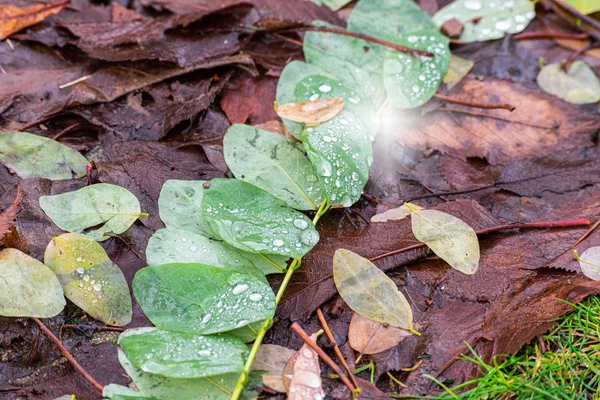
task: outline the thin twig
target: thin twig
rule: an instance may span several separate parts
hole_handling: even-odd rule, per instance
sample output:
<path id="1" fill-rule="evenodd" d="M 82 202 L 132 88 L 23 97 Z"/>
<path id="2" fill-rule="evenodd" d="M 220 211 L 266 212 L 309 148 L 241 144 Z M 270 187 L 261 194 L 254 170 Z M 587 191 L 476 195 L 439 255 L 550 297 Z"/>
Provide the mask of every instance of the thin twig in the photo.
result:
<path id="1" fill-rule="evenodd" d="M 553 127 L 541 125 L 528 123 L 520 121 L 517 121 L 496 116 L 472 111 L 454 109 L 442 107 L 437 110 L 442 111 L 454 112 L 458 113 L 472 116 L 489 118 L 498 120 L 510 123 L 513 123 L 536 128 L 551 130 L 555 129 L 559 126 L 551 126 Z"/>
<path id="2" fill-rule="evenodd" d="M 480 103 L 462 100 L 442 95 L 436 93 L 433 96 L 443 101 L 456 104 L 477 108 L 486 109 L 505 109 L 512 112 L 517 108 L 510 104 L 503 103 L 497 104 L 492 104 Z"/>
<path id="3" fill-rule="evenodd" d="M 62 324 L 59 330 L 58 340 L 62 341 L 62 333 L 63 329 L 78 329 L 83 330 L 85 326 L 73 324 Z M 97 331 L 106 331 L 121 332 L 125 329 L 119 327 L 103 326 L 98 326 L 92 327 L 86 326 L 89 328 L 91 328 Z"/>
<path id="4" fill-rule="evenodd" d="M 369 194 L 365 192 L 364 191 L 361 195 L 361 196 L 370 201 L 378 204 L 382 204 L 389 208 L 395 208 L 392 205 Z"/>
<path id="5" fill-rule="evenodd" d="M 297 322 L 294 322 L 290 328 L 312 349 L 316 352 L 319 356 L 340 378 L 344 384 L 345 384 L 352 394 L 356 394 L 355 389 L 356 389 L 338 365 L 318 346 L 300 326 Z"/>
<path id="6" fill-rule="evenodd" d="M 74 129 L 78 128 L 81 125 L 77 122 L 73 124 L 62 130 L 52 137 L 53 140 L 56 140 Z"/>
<path id="7" fill-rule="evenodd" d="M 326 320 L 320 308 L 317 308 L 317 316 L 329 340 L 334 346 L 334 351 L 336 354 L 342 365 L 346 370 L 355 388 L 358 388 L 359 386 L 353 373 L 342 354 L 336 341 L 330 330 Z"/>
<path id="8" fill-rule="evenodd" d="M 477 338 L 468 343 L 466 343 L 451 359 L 442 366 L 440 370 L 436 373 L 435 377 L 437 378 L 452 364 L 457 360 L 460 355 L 461 355 L 470 347 L 472 348 L 474 344 L 478 341 L 479 338 Z"/>
<path id="9" fill-rule="evenodd" d="M 589 35 L 586 33 L 555 32 L 554 32 L 528 32 L 524 33 L 521 33 L 512 37 L 515 40 L 544 39 L 558 39 L 581 40 L 585 40 L 589 39 Z"/>
<path id="10" fill-rule="evenodd" d="M 372 36 L 346 30 L 339 28 L 316 26 L 312 25 L 302 26 L 281 30 L 280 32 L 295 31 L 301 30 L 304 31 L 312 31 L 337 34 L 357 38 L 384 46 L 400 52 L 415 56 L 435 57 L 435 54 L 428 52 L 403 46 Z"/>
<path id="11" fill-rule="evenodd" d="M 90 382 L 95 388 L 101 392 L 103 391 L 103 386 L 97 382 L 94 378 L 85 371 L 69 352 L 55 335 L 37 318 L 33 317 L 32 319 L 38 326 L 54 343 L 60 351 L 82 376 Z"/>
<path id="12" fill-rule="evenodd" d="M 482 235 L 503 230 L 514 229 L 538 229 L 561 228 L 583 226 L 590 225 L 590 219 L 580 218 L 582 219 L 569 220 L 536 222 L 517 224 L 509 224 L 501 225 L 476 231 L 477 236 Z M 379 255 L 370 259 L 370 261 L 375 261 L 383 258 L 419 248 L 425 247 L 426 243 L 418 243 L 413 245 Z"/>
<path id="13" fill-rule="evenodd" d="M 596 229 L 600 226 L 600 220 L 599 220 L 591 226 L 590 229 L 583 234 L 569 249 L 569 250 L 572 249 L 577 246 L 584 240 Z"/>
<path id="14" fill-rule="evenodd" d="M 579 20 L 586 23 L 592 27 L 597 31 L 598 31 L 596 35 L 592 35 L 597 38 L 600 33 L 600 23 L 591 17 L 580 12 L 573 7 L 567 4 L 561 0 L 548 0 L 557 7 L 575 17 Z"/>
<path id="15" fill-rule="evenodd" d="M 570 68 L 572 63 L 583 54 L 588 51 L 595 48 L 600 47 L 600 43 L 593 43 L 573 53 L 566 62 L 563 69 L 567 72 Z"/>

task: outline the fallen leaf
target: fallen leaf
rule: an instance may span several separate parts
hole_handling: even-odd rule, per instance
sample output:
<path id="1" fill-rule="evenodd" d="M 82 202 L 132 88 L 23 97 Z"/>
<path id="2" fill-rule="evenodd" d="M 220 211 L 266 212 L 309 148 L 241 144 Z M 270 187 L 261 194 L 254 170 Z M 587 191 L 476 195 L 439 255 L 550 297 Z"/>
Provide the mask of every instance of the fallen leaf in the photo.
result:
<path id="1" fill-rule="evenodd" d="M 308 345 L 304 344 L 297 353 L 293 368 L 291 380 L 288 391 L 288 400 L 303 400 L 307 399 L 322 400 L 324 395 L 322 387 L 321 372 L 318 354 Z M 310 340 L 316 343 L 316 334 L 310 335 Z"/>
<path id="2" fill-rule="evenodd" d="M 111 261 L 102 247 L 94 240 L 84 235 L 69 233 L 53 238 L 49 243 L 44 256 L 44 263 L 55 273 L 63 288 L 66 297 L 92 317 L 109 325 L 122 326 L 129 324 L 132 318 L 132 303 L 128 285 L 120 268 Z"/>
<path id="3" fill-rule="evenodd" d="M 10 231 L 10 227 L 14 226 L 15 220 L 20 209 L 20 204 L 22 200 L 22 189 L 20 185 L 18 185 L 18 190 L 16 198 L 10 206 L 0 214 L 0 243 L 2 240 Z"/>
<path id="4" fill-rule="evenodd" d="M 340 249 L 335 252 L 333 263 L 333 276 L 338 292 L 351 309 L 367 318 L 399 328 L 412 331 L 412 325 L 413 321 L 411 308 L 405 297 L 398 289 L 394 282 L 383 272 L 368 260 L 348 250 Z"/>
<path id="5" fill-rule="evenodd" d="M 287 393 L 287 388 L 283 382 L 283 377 L 284 369 L 289 360 L 297 353 L 294 350 L 277 345 L 269 344 L 262 344 L 259 348 L 256 358 L 252 366 L 252 370 L 263 371 L 268 371 L 262 377 L 263 384 L 268 387 L 281 393 Z"/>
<path id="6" fill-rule="evenodd" d="M 332 119 L 342 111 L 344 107 L 344 98 L 334 97 L 305 102 L 289 103 L 276 106 L 276 112 L 281 117 L 295 122 L 299 122 L 303 123 L 307 126 L 315 126 Z"/>
<path id="7" fill-rule="evenodd" d="M 581 270 L 585 276 L 591 279 L 596 281 L 600 280 L 600 249 L 599 245 L 594 247 L 590 247 L 580 255 L 579 257 L 575 251 L 575 256 L 579 263 Z"/>
<path id="8" fill-rule="evenodd" d="M 70 1 L 61 0 L 54 3 L 38 4 L 32 6 L 21 8 L 11 5 L 0 5 L 0 41 L 14 33 L 29 26 L 39 23 L 51 15 L 59 13 Z"/>
<path id="9" fill-rule="evenodd" d="M 600 3 L 596 0 L 564 0 L 565 2 L 584 14 L 591 14 L 600 11 Z"/>
<path id="10" fill-rule="evenodd" d="M 411 214 L 411 210 L 405 205 L 395 208 L 387 210 L 383 213 L 377 214 L 371 217 L 371 222 L 379 223 L 383 222 L 400 220 L 403 219 Z M 418 211 L 424 209 L 417 205 L 410 203 L 408 203 L 412 209 Z"/>
<path id="11" fill-rule="evenodd" d="M 567 72 L 563 70 L 560 63 L 553 64 L 542 67 L 537 77 L 537 82 L 540 88 L 546 92 L 574 104 L 582 104 L 595 103 L 600 101 L 600 81 L 593 71 L 588 65 L 581 61 L 574 61 Z"/>
<path id="12" fill-rule="evenodd" d="M 416 239 L 426 244 L 434 253 L 456 269 L 466 274 L 472 275 L 476 272 L 479 266 L 480 251 L 478 238 L 474 230 L 467 224 L 461 220 L 449 214 L 434 210 L 411 210 L 413 213 L 411 217 L 411 225 Z"/>
<path id="13" fill-rule="evenodd" d="M 470 60 L 464 59 L 453 54 L 450 57 L 448 69 L 445 76 L 444 75 L 443 81 L 446 85 L 448 90 L 452 88 L 458 84 L 469 72 L 474 66 L 474 62 Z"/>
<path id="14" fill-rule="evenodd" d="M 29 317 L 48 318 L 53 317 L 60 313 L 66 304 L 61 285 L 52 271 L 42 263 L 18 250 L 9 248 L 0 251 L 0 315 L 12 317 Z"/>
<path id="15" fill-rule="evenodd" d="M 355 350 L 361 354 L 374 354 L 382 352 L 397 345 L 406 337 L 412 335 L 404 329 L 396 328 L 392 326 L 387 326 L 379 322 L 374 321 L 355 312 L 349 326 L 348 338 L 350 346 Z"/>

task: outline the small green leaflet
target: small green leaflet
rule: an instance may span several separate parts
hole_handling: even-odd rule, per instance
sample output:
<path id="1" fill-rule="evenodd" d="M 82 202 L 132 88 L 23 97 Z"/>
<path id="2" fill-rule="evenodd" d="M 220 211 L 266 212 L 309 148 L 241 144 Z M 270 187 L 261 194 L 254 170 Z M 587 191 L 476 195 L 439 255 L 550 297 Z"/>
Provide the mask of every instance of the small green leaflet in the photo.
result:
<path id="1" fill-rule="evenodd" d="M 230 127 L 223 138 L 223 150 L 226 163 L 236 178 L 252 184 L 270 193 L 285 202 L 289 207 L 301 210 L 317 210 L 325 198 L 323 190 L 315 174 L 314 168 L 308 158 L 302 145 L 294 142 L 280 134 L 244 125 L 237 124 Z"/>
<path id="2" fill-rule="evenodd" d="M 582 273 L 587 277 L 593 280 L 600 280 L 600 246 L 596 246 L 587 249 L 581 256 L 578 256 L 577 251 L 574 251 L 574 257 L 578 260 Z"/>
<path id="3" fill-rule="evenodd" d="M 426 244 L 434 253 L 460 272 L 471 275 L 477 271 L 479 264 L 480 252 L 478 239 L 474 230 L 464 222 L 458 218 L 446 213 L 434 210 L 418 210 L 412 209 L 413 213 L 411 217 L 412 230 L 416 239 Z"/>
<path id="4" fill-rule="evenodd" d="M 586 104 L 600 102 L 600 81 L 591 68 L 585 63 L 581 61 L 576 61 L 570 65 L 568 72 L 564 71 L 559 63 L 543 66 L 540 71 L 537 77 L 537 82 L 540 88 L 547 93 L 554 95 L 570 103 L 577 104 Z"/>
<path id="5" fill-rule="evenodd" d="M 600 0 L 564 0 L 564 2 L 570 5 L 576 9 L 584 14 L 591 14 L 600 11 Z"/>
<path id="6" fill-rule="evenodd" d="M 59 228 L 72 233 L 84 233 L 95 240 L 102 241 L 110 238 L 105 233 L 120 234 L 127 230 L 135 221 L 138 217 L 148 215 L 140 212 L 140 205 L 136 197 L 129 191 L 121 187 L 109 184 L 100 183 L 84 187 L 76 191 L 53 196 L 40 196 L 39 203 L 41 208 Z"/>
<path id="7" fill-rule="evenodd" d="M 470 42 L 498 39 L 504 37 L 506 33 L 513 34 L 523 31 L 535 16 L 534 2 L 527 0 L 456 0 L 438 11 L 433 17 L 436 24 L 440 27 L 446 22 L 452 19 L 456 19 L 465 25 L 460 40 Z"/>
<path id="8" fill-rule="evenodd" d="M 42 178 L 54 180 L 71 179 L 85 176 L 89 163 L 81 154 L 53 140 L 24 132 L 1 132 L 0 137 L 0 162 L 13 171 L 22 179 L 31 178 Z"/>
<path id="9" fill-rule="evenodd" d="M 136 366 L 146 372 L 172 378 L 197 378 L 239 372 L 243 370 L 245 360 L 249 352 L 248 348 L 244 343 L 229 335 L 215 335 L 205 336 L 161 330 L 155 330 L 135 335 L 122 336 L 119 342 L 129 360 Z"/>
<path id="10" fill-rule="evenodd" d="M 303 214 L 284 206 L 284 202 L 261 189 L 248 183 L 235 179 L 215 179 L 210 182 L 210 187 L 205 190 L 203 205 L 204 214 L 212 230 L 230 245 L 245 251 L 267 254 L 277 254 L 294 258 L 304 256 L 318 242 L 319 236 L 310 219 Z"/>
<path id="11" fill-rule="evenodd" d="M 368 260 L 350 251 L 343 249 L 338 249 L 334 255 L 333 264 L 333 276 L 338 292 L 351 309 L 365 317 L 375 321 L 411 331 L 413 318 L 411 308 L 404 296 L 389 277 Z"/>
<path id="12" fill-rule="evenodd" d="M 158 202 L 160 218 L 168 228 L 175 228 L 197 233 L 212 238 L 216 237 L 205 220 L 202 210 L 202 205 L 205 181 L 168 180 L 163 185 Z"/>
<path id="13" fill-rule="evenodd" d="M 170 228 L 158 230 L 150 239 L 146 251 L 146 258 L 149 265 L 158 265 L 172 263 L 199 263 L 227 269 L 248 274 L 262 281 L 267 283 L 263 272 L 255 267 L 252 262 L 246 259 L 242 253 L 246 253 L 231 247 L 223 243 L 191 232 Z M 273 268 L 273 264 L 268 264 L 269 268 Z"/>
<path id="14" fill-rule="evenodd" d="M 309 158 L 315 166 L 319 179 L 325 189 L 330 204 L 340 204 L 345 207 L 349 207 L 360 198 L 364 186 L 368 180 L 369 168 L 372 162 L 372 150 L 371 139 L 359 120 L 354 114 L 344 110 L 334 119 L 314 127 L 306 128 L 303 135 L 303 142 L 306 147 Z"/>
<path id="15" fill-rule="evenodd" d="M 470 71 L 474 67 L 474 62 L 470 60 L 464 59 L 453 54 L 451 54 L 448 69 L 443 79 L 443 82 L 446 83 L 448 89 L 450 89 L 457 85 Z"/>
<path id="16" fill-rule="evenodd" d="M 138 271 L 133 281 L 133 293 L 147 317 L 159 328 L 173 331 L 203 334 L 209 334 L 229 331 L 246 325 L 273 317 L 275 309 L 275 298 L 270 286 L 249 275 L 208 265 L 198 264 L 180 264 L 176 263 L 147 267 Z"/>
<path id="17" fill-rule="evenodd" d="M 0 251 L 0 316 L 15 317 L 28 317 L 49 318 L 58 315 L 66 304 L 61 285 L 52 271 L 42 263 L 16 249 L 8 248 Z"/>
<path id="18" fill-rule="evenodd" d="M 109 325 L 122 326 L 132 321 L 132 303 L 127 282 L 120 268 L 111 261 L 102 247 L 97 242 L 85 235 L 69 233 L 53 238 L 47 246 L 44 257 L 44 262 L 57 276 L 64 290 L 65 296 L 92 317 Z"/>
<path id="19" fill-rule="evenodd" d="M 402 108 L 413 108 L 421 105 L 428 101 L 436 92 L 447 69 L 450 55 L 448 39 L 440 33 L 430 16 L 419 8 L 412 0 L 361 0 L 357 4 L 350 15 L 348 22 L 348 30 L 382 38 L 406 47 L 426 51 L 432 53 L 434 57 L 413 56 L 385 48 L 383 58 L 383 80 L 387 95 L 387 104 L 393 107 Z"/>

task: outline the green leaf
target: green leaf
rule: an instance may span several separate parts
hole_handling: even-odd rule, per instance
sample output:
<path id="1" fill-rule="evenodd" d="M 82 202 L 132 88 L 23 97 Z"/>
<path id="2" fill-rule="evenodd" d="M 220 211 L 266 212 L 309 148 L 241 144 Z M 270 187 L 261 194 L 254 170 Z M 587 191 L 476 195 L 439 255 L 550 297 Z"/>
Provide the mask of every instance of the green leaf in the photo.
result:
<path id="1" fill-rule="evenodd" d="M 127 282 L 120 268 L 111 261 L 102 247 L 97 242 L 85 235 L 69 233 L 53 238 L 47 246 L 44 257 L 44 262 L 57 276 L 63 288 L 65 296 L 92 317 L 109 325 L 123 326 L 132 321 L 132 303 Z"/>
<path id="2" fill-rule="evenodd" d="M 470 60 L 464 59 L 453 54 L 451 54 L 448 69 L 443 79 L 443 82 L 446 83 L 448 89 L 450 89 L 457 85 L 469 72 L 474 66 L 474 62 Z"/>
<path id="3" fill-rule="evenodd" d="M 581 256 L 578 256 L 576 251 L 574 252 L 575 256 L 579 263 L 582 273 L 587 277 L 593 280 L 600 280 L 600 246 L 596 246 L 587 249 Z"/>
<path id="4" fill-rule="evenodd" d="M 150 238 L 146 251 L 146 258 L 149 265 L 158 265 L 172 263 L 199 263 L 232 270 L 250 275 L 266 283 L 266 279 L 262 271 L 256 268 L 253 263 L 244 257 L 243 252 L 218 241 L 190 232 L 172 228 L 160 229 Z M 268 265 L 273 268 L 272 264 Z"/>
<path id="5" fill-rule="evenodd" d="M 278 254 L 295 258 L 304 256 L 318 242 L 319 236 L 312 223 L 305 215 L 286 207 L 284 202 L 259 188 L 248 183 L 234 179 L 213 179 L 210 184 L 210 188 L 206 189 L 203 204 L 205 216 L 213 231 L 229 244 L 244 251 L 267 254 Z"/>
<path id="6" fill-rule="evenodd" d="M 138 271 L 133 281 L 133 289 L 135 297 L 146 315 L 156 326 L 162 329 L 188 333 L 207 334 L 224 332 L 273 317 L 275 308 L 274 294 L 270 286 L 249 275 L 208 265 L 198 264 L 180 264 L 176 263 L 147 267 Z"/>
<path id="7" fill-rule="evenodd" d="M 458 218 L 446 213 L 434 210 L 414 210 L 411 219 L 412 230 L 416 239 L 424 243 L 438 256 L 448 263 L 452 267 L 466 274 L 474 274 L 478 268 L 480 255 L 479 243 L 475 231 L 468 225 Z"/>
<path id="8" fill-rule="evenodd" d="M 324 199 L 323 190 L 316 176 L 312 165 L 307 157 L 302 144 L 294 142 L 281 134 L 260 129 L 245 125 L 236 124 L 230 127 L 223 138 L 223 148 L 225 160 L 232 173 L 239 179 L 252 184 L 270 193 L 285 202 L 289 207 L 301 210 L 317 210 Z"/>
<path id="9" fill-rule="evenodd" d="M 523 31 L 535 16 L 534 3 L 528 0 L 456 0 L 438 11 L 433 17 L 436 24 L 440 27 L 446 22 L 455 18 L 465 26 L 460 40 L 469 42 L 490 40 L 503 38 L 507 33 L 513 34 Z"/>
<path id="10" fill-rule="evenodd" d="M 600 0 L 564 0 L 564 2 L 570 5 L 579 11 L 584 14 L 591 14 L 600 11 Z"/>
<path id="11" fill-rule="evenodd" d="M 168 228 L 175 228 L 197 233 L 212 238 L 216 237 L 206 221 L 202 212 L 202 199 L 204 195 L 204 185 L 208 181 L 184 181 L 172 179 L 165 182 L 160 193 L 158 200 L 158 207 L 160 218 Z"/>
<path id="12" fill-rule="evenodd" d="M 17 317 L 31 317 L 46 318 L 53 317 L 60 313 L 66 304 L 61 285 L 52 271 L 42 263 L 16 249 L 8 248 L 0 251 L 0 316 Z"/>
<path id="13" fill-rule="evenodd" d="M 331 204 L 340 204 L 345 207 L 349 207 L 360 198 L 364 186 L 368 180 L 369 168 L 372 162 L 372 151 L 371 138 L 363 127 L 359 119 L 348 111 L 342 111 L 339 116 L 327 122 L 314 127 L 304 129 L 303 139 L 309 158 L 315 166 L 319 179 L 324 187 Z"/>
<path id="14" fill-rule="evenodd" d="M 140 212 L 140 205 L 136 197 L 129 191 L 121 187 L 108 184 L 101 183 L 85 187 L 76 191 L 53 196 L 40 196 L 39 203 L 41 208 L 59 228 L 72 233 L 83 233 L 96 240 L 101 241 L 108 239 L 104 234 L 109 233 L 120 234 L 127 230 L 135 221 L 138 217 L 148 215 Z"/>
<path id="15" fill-rule="evenodd" d="M 348 30 L 381 38 L 406 47 L 431 52 L 436 57 L 417 57 L 385 48 L 383 58 L 383 81 L 388 97 L 387 101 L 390 106 L 400 108 L 413 108 L 421 105 L 428 101 L 436 92 L 447 70 L 450 56 L 449 41 L 446 37 L 439 33 L 435 24 L 429 15 L 423 11 L 411 0 L 363 0 L 358 2 L 350 15 L 348 22 Z"/>
<path id="16" fill-rule="evenodd" d="M 383 83 L 383 73 L 381 60 L 386 50 L 381 46 L 368 41 L 352 37 L 331 33 L 309 31 L 305 33 L 304 42 L 304 54 L 308 63 L 316 65 L 331 75 L 348 87 L 356 90 L 360 97 L 368 99 L 374 109 L 378 107 L 383 102 L 385 95 Z M 317 21 L 314 25 L 323 26 L 330 26 L 322 22 Z"/>
<path id="17" fill-rule="evenodd" d="M 197 378 L 243 371 L 245 361 L 249 353 L 248 347 L 241 341 L 229 335 L 214 335 L 206 336 L 160 330 L 155 330 L 135 335 L 122 337 L 119 342 L 129 360 L 145 372 L 173 378 Z"/>
<path id="18" fill-rule="evenodd" d="M 81 154 L 53 140 L 24 132 L 1 132 L 0 137 L 0 162 L 13 171 L 22 179 L 31 178 L 42 178 L 54 180 L 71 179 L 85 176 L 89 163 Z"/>
<path id="19" fill-rule="evenodd" d="M 549 65 L 542 67 L 537 77 L 537 82 L 540 88 L 547 93 L 554 95 L 570 103 L 577 104 L 586 104 L 600 102 L 600 81 L 593 71 L 588 65 L 581 61 L 576 61 L 570 65 L 568 72 L 564 71 L 559 63 Z"/>
<path id="20" fill-rule="evenodd" d="M 343 249 L 338 249 L 334 255 L 333 264 L 333 276 L 338 291 L 340 295 L 352 310 L 361 315 L 375 321 L 411 331 L 413 318 L 410 305 L 391 279 L 368 260 L 350 251 Z"/>

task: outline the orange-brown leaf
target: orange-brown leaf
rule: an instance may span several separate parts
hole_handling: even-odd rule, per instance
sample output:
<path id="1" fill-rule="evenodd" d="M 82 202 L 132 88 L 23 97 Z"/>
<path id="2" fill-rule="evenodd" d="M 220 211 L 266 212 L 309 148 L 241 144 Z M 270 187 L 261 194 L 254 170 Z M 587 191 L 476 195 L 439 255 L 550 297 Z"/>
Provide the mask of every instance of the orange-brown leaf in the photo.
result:
<path id="1" fill-rule="evenodd" d="M 314 101 L 290 103 L 276 106 L 276 113 L 281 117 L 292 121 L 305 123 L 308 126 L 314 126 L 327 121 L 333 118 L 343 110 L 344 106 L 344 99 L 337 97 L 332 98 L 320 99 Z"/>
<path id="2" fill-rule="evenodd" d="M 349 328 L 348 338 L 350 346 L 355 350 L 362 354 L 377 354 L 393 347 L 400 343 L 404 338 L 412 334 L 405 330 L 389 326 L 385 326 L 382 324 L 355 313 L 352 318 Z"/>
<path id="3" fill-rule="evenodd" d="M 288 391 L 288 400 L 316 399 L 315 400 L 323 399 L 323 394 L 321 376 L 321 372 L 318 354 L 308 345 L 304 344 L 296 354 L 291 380 Z M 312 334 L 310 338 L 313 342 L 316 342 L 316 334 Z"/>
<path id="4" fill-rule="evenodd" d="M 20 210 L 20 205 L 22 198 L 22 190 L 19 184 L 17 195 L 14 201 L 4 212 L 0 214 L 0 240 L 4 239 L 4 236 L 10 233 L 10 228 L 14 225 L 14 221 L 17 215 Z"/>
<path id="5" fill-rule="evenodd" d="M 60 12 L 69 2 L 68 0 L 64 0 L 53 3 L 45 4 L 39 4 L 23 8 L 10 5 L 0 5 L 0 40 L 2 40 L 14 33 L 22 29 L 40 22 L 47 18 L 49 16 Z"/>

